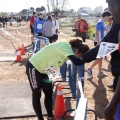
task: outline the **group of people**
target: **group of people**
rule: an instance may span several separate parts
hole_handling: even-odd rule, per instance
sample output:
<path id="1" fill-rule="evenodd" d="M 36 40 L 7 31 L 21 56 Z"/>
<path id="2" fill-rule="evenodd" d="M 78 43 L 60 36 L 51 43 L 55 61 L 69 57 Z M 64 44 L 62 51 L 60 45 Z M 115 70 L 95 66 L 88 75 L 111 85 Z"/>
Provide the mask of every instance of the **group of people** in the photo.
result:
<path id="1" fill-rule="evenodd" d="M 33 41 L 33 37 L 37 36 L 35 35 L 42 36 L 43 36 L 49 39 L 50 43 L 52 43 L 56 41 L 57 40 L 58 40 L 59 24 L 57 19 L 55 15 L 56 14 L 49 15 L 48 14 L 47 19 L 43 18 L 43 14 L 41 13 L 37 14 L 37 17 L 35 12 L 33 12 L 33 14 L 30 19 L 30 27 L 32 36 L 31 39 L 32 43 Z"/>
<path id="2" fill-rule="evenodd" d="M 95 43 L 95 47 L 90 50 L 89 51 L 89 46 L 83 42 L 84 38 L 79 36 L 79 38 L 77 37 L 69 39 L 68 42 L 63 41 L 52 43 L 53 41 L 50 40 L 51 34 L 47 30 L 53 25 L 52 22 L 51 16 L 48 16 L 47 21 L 43 18 L 42 14 L 38 15 L 38 17 L 33 17 L 34 19 L 32 23 L 31 24 L 31 32 L 34 34 L 43 35 L 46 37 L 48 37 L 52 44 L 49 45 L 43 48 L 31 57 L 28 61 L 26 67 L 27 74 L 32 91 L 32 99 L 33 107 L 39 120 L 44 120 L 42 113 L 40 100 L 41 94 L 41 89 L 42 89 L 45 95 L 45 105 L 47 112 L 48 116 L 48 120 L 54 120 L 54 118 L 52 110 L 52 96 L 53 92 L 52 87 L 52 80 L 50 79 L 50 75 L 58 74 L 58 70 L 68 59 L 72 61 L 72 63 L 78 66 L 82 65 L 82 64 L 90 62 L 94 60 L 96 64 L 101 64 L 102 60 L 103 59 L 96 59 L 101 42 L 115 43 L 119 43 L 119 37 L 118 37 L 120 29 L 120 1 L 118 0 L 107 0 L 110 12 L 109 11 L 105 11 L 102 15 L 102 19 L 97 22 L 96 26 Z M 115 93 L 110 103 L 105 109 L 104 114 L 105 112 L 105 120 L 114 120 L 114 116 L 117 109 L 117 107 L 120 102 L 120 77 L 119 79 L 120 73 L 120 53 L 117 49 L 115 52 L 111 53 L 111 70 L 112 74 L 114 77 L 114 85 L 113 83 Z M 104 22 L 112 20 L 111 16 L 111 14 L 114 20 L 114 23 L 110 24 L 105 28 Z M 82 25 L 81 29 L 83 29 L 87 30 L 88 28 L 86 25 L 84 28 Z M 103 73 L 100 68 L 102 67 L 99 68 L 99 73 Z M 108 33 L 104 36 L 105 29 Z M 92 71 L 92 67 L 88 69 Z M 80 27 L 80 25 L 77 26 Z"/>
<path id="3" fill-rule="evenodd" d="M 9 19 L 8 17 L 0 16 L 0 23 L 2 27 L 8 26 L 7 25 L 7 21 L 8 23 Z"/>
<path id="4" fill-rule="evenodd" d="M 1 15 L 0 20 L 1 27 L 4 27 L 8 25 L 8 22 L 10 26 L 12 26 L 13 18 L 12 17 L 2 16 Z M 15 17 L 14 19 L 16 20 L 17 24 L 17 26 L 20 26 L 21 25 L 21 21 L 22 21 L 21 17 Z"/>

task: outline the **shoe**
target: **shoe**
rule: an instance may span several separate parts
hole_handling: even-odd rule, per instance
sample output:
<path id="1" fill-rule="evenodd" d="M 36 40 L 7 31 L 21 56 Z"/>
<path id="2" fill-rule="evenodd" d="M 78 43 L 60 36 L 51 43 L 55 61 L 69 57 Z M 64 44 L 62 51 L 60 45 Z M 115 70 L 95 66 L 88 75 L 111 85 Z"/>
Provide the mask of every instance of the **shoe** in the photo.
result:
<path id="1" fill-rule="evenodd" d="M 47 120 L 54 120 L 54 117 L 48 117 Z"/>
<path id="2" fill-rule="evenodd" d="M 89 68 L 87 71 L 88 75 L 89 78 L 93 78 L 92 73 L 92 69 Z"/>
<path id="3" fill-rule="evenodd" d="M 102 78 L 103 77 L 107 77 L 108 75 L 102 72 L 98 73 L 97 77 Z"/>
<path id="4" fill-rule="evenodd" d="M 113 89 L 113 85 L 111 84 L 109 84 L 108 87 L 112 89 Z"/>

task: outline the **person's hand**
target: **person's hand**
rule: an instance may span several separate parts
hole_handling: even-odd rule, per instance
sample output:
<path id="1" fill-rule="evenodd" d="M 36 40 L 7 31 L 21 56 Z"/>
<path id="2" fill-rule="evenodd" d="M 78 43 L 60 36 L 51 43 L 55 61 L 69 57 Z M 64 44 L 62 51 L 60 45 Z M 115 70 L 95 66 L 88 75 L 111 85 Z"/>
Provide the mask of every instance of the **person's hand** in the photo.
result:
<path id="1" fill-rule="evenodd" d="M 114 116 L 117 108 L 113 105 L 109 104 L 110 105 L 107 105 L 104 111 L 105 116 L 105 120 L 114 120 Z"/>

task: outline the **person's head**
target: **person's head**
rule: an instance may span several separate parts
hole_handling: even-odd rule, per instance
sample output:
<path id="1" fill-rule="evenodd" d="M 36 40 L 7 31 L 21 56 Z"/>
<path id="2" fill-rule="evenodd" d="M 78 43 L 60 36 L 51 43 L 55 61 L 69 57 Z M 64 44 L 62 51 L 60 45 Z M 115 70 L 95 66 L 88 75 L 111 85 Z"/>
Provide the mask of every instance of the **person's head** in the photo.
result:
<path id="1" fill-rule="evenodd" d="M 37 15 L 35 14 L 37 13 L 33 12 L 33 16 Z"/>
<path id="2" fill-rule="evenodd" d="M 102 18 L 104 22 L 107 22 L 111 16 L 111 15 L 110 11 L 104 11 L 102 14 Z"/>
<path id="3" fill-rule="evenodd" d="M 69 41 L 69 45 L 70 44 L 73 51 L 76 57 L 80 57 L 84 54 L 89 50 L 89 46 L 85 43 L 83 42 L 82 38 L 78 37 L 73 37 L 75 38 L 71 38 Z"/>
<path id="4" fill-rule="evenodd" d="M 114 17 L 115 22 L 120 24 L 120 0 L 106 0 L 108 4 L 109 9 L 111 12 L 113 19 Z"/>
<path id="5" fill-rule="evenodd" d="M 47 17 L 48 22 L 49 21 L 53 20 L 52 19 L 50 15 Z"/>
<path id="6" fill-rule="evenodd" d="M 39 18 L 43 19 L 41 18 L 43 18 L 43 14 L 41 12 L 39 15 Z"/>
<path id="7" fill-rule="evenodd" d="M 77 19 L 78 17 L 78 21 L 80 21 L 82 19 L 82 15 L 80 14 L 78 14 Z"/>
<path id="8" fill-rule="evenodd" d="M 52 20 L 55 20 L 56 18 L 55 14 L 52 14 Z"/>
<path id="9" fill-rule="evenodd" d="M 110 25 L 110 27 L 113 23 L 113 18 L 111 16 L 108 21 L 108 25 Z"/>

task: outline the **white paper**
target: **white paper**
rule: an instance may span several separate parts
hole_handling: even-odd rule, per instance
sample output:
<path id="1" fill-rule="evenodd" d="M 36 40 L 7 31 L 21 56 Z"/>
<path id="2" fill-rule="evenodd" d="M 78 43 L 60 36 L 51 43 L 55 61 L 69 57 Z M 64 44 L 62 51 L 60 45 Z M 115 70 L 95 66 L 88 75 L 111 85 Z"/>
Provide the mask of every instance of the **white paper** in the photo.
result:
<path id="1" fill-rule="evenodd" d="M 47 74 L 50 80 L 55 80 L 56 78 L 60 78 L 61 77 L 60 73 L 60 69 L 55 68 L 54 66 L 51 66 L 42 71 L 45 72 Z"/>
<path id="2" fill-rule="evenodd" d="M 37 27 L 38 29 L 42 29 L 42 24 L 38 24 Z"/>
<path id="3" fill-rule="evenodd" d="M 117 50 L 118 48 L 118 44 L 105 42 L 101 42 L 100 45 L 100 46 L 97 57 L 95 58 L 101 58 Z"/>

